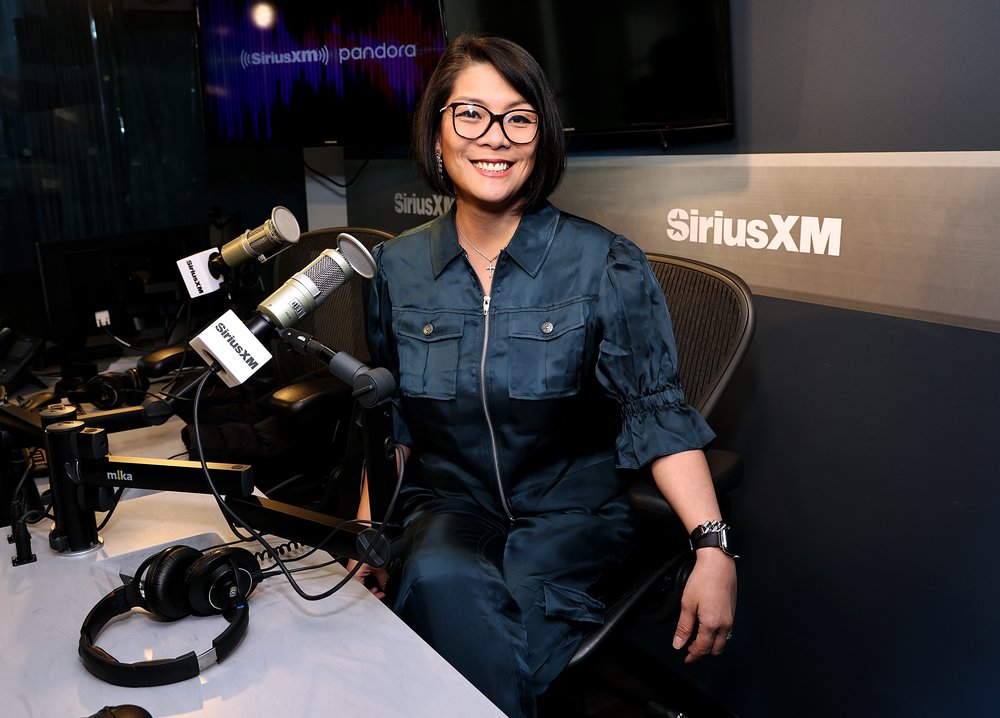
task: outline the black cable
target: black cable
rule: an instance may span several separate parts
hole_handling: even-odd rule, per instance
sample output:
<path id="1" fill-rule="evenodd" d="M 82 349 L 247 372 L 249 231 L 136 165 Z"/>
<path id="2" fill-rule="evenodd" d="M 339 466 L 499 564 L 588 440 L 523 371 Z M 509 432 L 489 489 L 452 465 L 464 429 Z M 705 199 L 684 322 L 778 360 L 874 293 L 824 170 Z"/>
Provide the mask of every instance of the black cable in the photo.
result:
<path id="1" fill-rule="evenodd" d="M 140 350 L 144 352 L 155 351 L 175 346 L 181 342 L 168 342 L 151 346 L 135 345 L 131 344 L 112 332 L 109 325 L 104 325 L 103 329 L 109 338 L 124 347 L 131 349 Z M 174 327 L 180 317 L 181 313 L 187 310 L 187 331 L 190 332 L 191 311 L 192 301 L 189 299 L 182 304 L 175 317 L 174 322 Z M 183 342 L 184 343 L 190 338 L 189 333 Z"/>
<path id="2" fill-rule="evenodd" d="M 354 177 L 345 183 L 341 183 L 312 167 L 307 161 L 303 160 L 303 164 L 308 171 L 339 188 L 345 189 L 352 185 L 359 177 L 370 161 L 370 158 L 366 158 L 354 176 Z"/>
<path id="3" fill-rule="evenodd" d="M 396 446 L 398 473 L 397 484 L 388 508 L 385 519 L 379 526 L 376 534 L 355 565 L 342 580 L 325 592 L 318 594 L 309 594 L 302 590 L 276 551 L 266 539 L 238 516 L 224 501 L 218 491 L 210 475 L 201 442 L 198 414 L 201 393 L 207 379 L 222 368 L 216 363 L 199 378 L 194 398 L 193 413 L 194 436 L 200 463 L 210 489 L 219 507 L 236 536 L 241 537 L 233 526 L 238 525 L 249 532 L 253 538 L 265 548 L 293 589 L 302 599 L 311 601 L 325 599 L 338 591 L 356 575 L 384 534 L 388 519 L 392 514 L 405 472 L 401 450 Z"/>
<path id="4" fill-rule="evenodd" d="M 119 487 L 115 490 L 113 503 L 100 524 L 95 528 L 99 533 L 105 527 L 112 516 L 120 501 L 125 489 L 124 487 Z"/>

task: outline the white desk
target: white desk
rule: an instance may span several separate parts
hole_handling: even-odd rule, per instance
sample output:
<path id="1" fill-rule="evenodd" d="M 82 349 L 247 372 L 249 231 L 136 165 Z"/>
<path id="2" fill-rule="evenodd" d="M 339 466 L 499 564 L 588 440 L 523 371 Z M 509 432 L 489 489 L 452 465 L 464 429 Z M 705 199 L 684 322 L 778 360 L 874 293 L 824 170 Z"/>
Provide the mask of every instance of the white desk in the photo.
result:
<path id="1" fill-rule="evenodd" d="M 210 495 L 159 493 L 123 501 L 102 533 L 104 547 L 82 556 L 58 556 L 47 547 L 48 520 L 31 529 L 37 562 L 14 568 L 6 555 L 0 561 L 0 578 L 7 594 L 0 609 L 0 696 L 0 714 L 11 717 L 78 718 L 92 714 L 103 706 L 131 703 L 145 707 L 156 718 L 179 716 L 301 717 L 324 716 L 502 716 L 496 708 L 384 606 L 355 581 L 328 599 L 310 602 L 300 599 L 282 577 L 265 580 L 249 600 L 249 629 L 243 641 L 226 661 L 208 668 L 196 678 L 170 685 L 150 688 L 124 688 L 102 682 L 87 672 L 77 654 L 80 626 L 87 613 L 106 592 L 120 584 L 116 572 L 130 569 L 159 546 L 213 532 L 228 540 L 232 537 Z M 108 626 L 96 643 L 122 662 L 174 657 L 192 650 L 202 654 L 226 624 L 222 617 L 189 617 L 173 623 L 158 623 L 140 612 Z M 336 566 L 298 574 L 305 591 L 318 594 L 340 579 L 344 572 Z"/>

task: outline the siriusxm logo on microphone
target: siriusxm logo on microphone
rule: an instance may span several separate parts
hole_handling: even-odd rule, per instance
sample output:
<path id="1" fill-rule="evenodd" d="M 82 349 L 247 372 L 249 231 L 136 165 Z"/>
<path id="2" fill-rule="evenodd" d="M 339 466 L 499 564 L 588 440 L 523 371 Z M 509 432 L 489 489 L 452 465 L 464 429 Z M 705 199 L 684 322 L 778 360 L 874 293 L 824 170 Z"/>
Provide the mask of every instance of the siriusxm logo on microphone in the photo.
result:
<path id="1" fill-rule="evenodd" d="M 398 214 L 404 214 L 424 216 L 438 216 L 447 213 L 454 202 L 453 198 L 437 194 L 426 196 L 419 196 L 414 193 L 409 194 L 398 192 L 394 195 L 394 211 Z"/>
<path id="2" fill-rule="evenodd" d="M 190 340 L 189 344 L 227 386 L 232 387 L 245 381 L 261 366 L 265 364 L 272 358 L 266 347 L 258 339 L 254 331 L 263 333 L 268 329 L 262 317 L 257 317 L 252 328 L 245 323 L 230 309 Z"/>
<path id="3" fill-rule="evenodd" d="M 251 369 L 255 369 L 259 366 L 259 362 L 251 355 L 249 351 L 238 342 L 235 336 L 226 326 L 224 322 L 218 322 L 215 328 L 226 342 L 231 346 L 236 353 L 247 365 Z"/>
<path id="4" fill-rule="evenodd" d="M 196 291 L 199 295 L 204 293 L 204 289 L 199 279 L 195 268 L 194 263 L 190 258 L 185 262 L 189 272 L 191 280 L 194 286 Z"/>
<path id="5" fill-rule="evenodd" d="M 754 249 L 783 250 L 790 252 L 809 254 L 825 254 L 829 256 L 840 256 L 842 218 L 789 215 L 785 216 L 770 213 L 769 220 L 736 218 L 727 217 L 722 211 L 716 211 L 710 216 L 702 216 L 697 209 L 686 210 L 674 207 L 667 214 L 667 237 L 674 241 L 685 241 Z M 793 233 L 798 225 L 797 236 Z"/>

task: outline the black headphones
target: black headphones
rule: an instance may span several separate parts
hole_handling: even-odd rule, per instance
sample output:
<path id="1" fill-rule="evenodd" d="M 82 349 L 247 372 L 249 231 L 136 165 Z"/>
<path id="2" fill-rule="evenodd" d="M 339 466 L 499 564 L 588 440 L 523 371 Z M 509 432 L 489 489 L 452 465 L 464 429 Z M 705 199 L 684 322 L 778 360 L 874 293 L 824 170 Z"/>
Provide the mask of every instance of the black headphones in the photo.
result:
<path id="1" fill-rule="evenodd" d="M 142 403 L 146 395 L 146 391 L 149 387 L 149 380 L 135 368 L 131 368 L 123 372 L 104 372 L 92 377 L 87 381 L 84 389 L 87 398 L 98 408 L 107 410 L 117 408 L 124 404 L 131 405 L 138 405 Z"/>
<path id="2" fill-rule="evenodd" d="M 262 574 L 254 554 L 242 548 L 225 547 L 203 552 L 184 545 L 173 545 L 145 559 L 139 567 L 133 580 L 110 592 L 95 605 L 82 624 L 78 653 L 88 671 L 103 681 L 120 686 L 139 687 L 165 685 L 195 677 L 204 669 L 227 658 L 241 641 L 248 627 L 248 597 L 261 580 Z M 214 641 L 211 648 L 198 656 L 194 651 L 174 658 L 130 663 L 121 663 L 94 643 L 98 634 L 113 619 L 134 609 L 142 608 L 159 620 L 172 621 L 191 615 L 204 616 L 222 614 L 230 624 Z"/>
<path id="3" fill-rule="evenodd" d="M 85 380 L 79 377 L 68 377 L 57 382 L 54 389 L 57 395 L 64 396 L 74 403 L 89 402 L 99 409 L 104 410 L 114 409 L 124 405 L 141 405 L 145 399 L 150 385 L 148 378 L 135 367 L 122 372 L 105 372 L 94 375 Z"/>

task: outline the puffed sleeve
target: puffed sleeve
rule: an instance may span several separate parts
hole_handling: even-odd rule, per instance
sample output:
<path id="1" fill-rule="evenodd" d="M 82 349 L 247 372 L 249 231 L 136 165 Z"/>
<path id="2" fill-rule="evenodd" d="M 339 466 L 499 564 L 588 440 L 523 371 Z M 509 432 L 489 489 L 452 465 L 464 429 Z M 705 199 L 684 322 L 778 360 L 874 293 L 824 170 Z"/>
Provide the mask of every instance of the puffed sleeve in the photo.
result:
<path id="1" fill-rule="evenodd" d="M 618 236 L 612 244 L 601 286 L 598 310 L 600 338 L 596 375 L 601 385 L 620 404 L 622 421 L 616 447 L 618 468 L 637 469 L 662 456 L 702 447 L 714 438 L 714 434 L 700 414 L 686 403 L 677 368 L 677 354 L 670 317 L 662 291 L 642 251 L 627 239 Z"/>
<path id="2" fill-rule="evenodd" d="M 373 253 L 377 269 L 376 275 L 369 284 L 366 312 L 367 333 L 369 348 L 375 365 L 390 370 L 396 382 L 397 390 L 393 398 L 393 420 L 394 438 L 397 443 L 408 446 L 413 446 L 410 431 L 402 416 L 399 399 L 399 362 L 392 327 L 392 307 L 388 279 L 384 271 L 382 259 L 383 244 L 375 246 Z"/>

